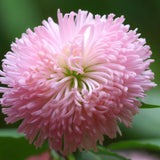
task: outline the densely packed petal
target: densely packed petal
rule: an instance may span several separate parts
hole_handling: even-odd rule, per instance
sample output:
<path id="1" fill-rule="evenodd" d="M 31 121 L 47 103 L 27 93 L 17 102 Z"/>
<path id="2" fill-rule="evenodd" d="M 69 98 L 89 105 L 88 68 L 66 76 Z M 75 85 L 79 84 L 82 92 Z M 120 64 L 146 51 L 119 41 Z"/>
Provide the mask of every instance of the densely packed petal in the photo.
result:
<path id="1" fill-rule="evenodd" d="M 73 12 L 63 15 L 58 9 L 58 24 L 54 22 L 50 17 L 47 21 L 43 21 L 43 25 L 35 28 L 34 32 L 29 29 L 24 33 L 20 39 L 16 39 L 16 42 L 11 44 L 11 51 L 6 54 L 2 64 L 3 71 L 0 71 L 1 76 L 0 79 L 1 83 L 9 87 L 1 87 L 0 92 L 4 93 L 0 101 L 3 107 L 2 112 L 8 116 L 5 119 L 7 123 L 13 123 L 19 120 L 23 120 L 17 131 L 22 132 L 26 134 L 26 138 L 30 139 L 30 143 L 34 142 L 38 148 L 47 140 L 51 149 L 61 151 L 65 154 L 69 152 L 73 152 L 78 148 L 87 150 L 92 147 L 95 151 L 97 141 L 103 144 L 103 135 L 107 135 L 111 138 L 116 137 L 116 132 L 121 133 L 117 121 L 124 123 L 126 127 L 131 127 L 133 115 L 137 114 L 141 105 L 139 100 L 145 97 L 145 92 L 156 84 L 150 81 L 154 79 L 154 75 L 149 68 L 150 63 L 154 61 L 150 58 L 151 54 L 150 47 L 146 45 L 145 39 L 139 38 L 140 34 L 137 34 L 136 30 L 129 30 L 129 25 L 124 25 L 124 17 L 114 18 L 114 14 L 110 14 L 109 17 L 97 15 L 94 16 L 86 11 L 79 10 L 77 14 Z"/>

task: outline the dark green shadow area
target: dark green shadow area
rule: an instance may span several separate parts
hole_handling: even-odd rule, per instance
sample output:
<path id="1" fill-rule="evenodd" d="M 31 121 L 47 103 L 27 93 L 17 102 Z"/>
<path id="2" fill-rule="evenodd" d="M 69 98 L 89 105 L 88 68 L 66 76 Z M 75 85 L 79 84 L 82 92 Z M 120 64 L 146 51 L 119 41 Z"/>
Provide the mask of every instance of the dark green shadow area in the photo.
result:
<path id="1" fill-rule="evenodd" d="M 33 144 L 29 144 L 29 141 L 25 139 L 23 134 L 18 134 L 17 135 L 16 130 L 10 129 L 6 130 L 6 129 L 4 130 L 0 130 L 0 160 L 24 160 L 29 157 L 33 155 L 39 154 L 49 149 L 47 145 L 48 144 L 44 144 L 42 148 L 40 148 L 36 149 L 36 148 Z"/>

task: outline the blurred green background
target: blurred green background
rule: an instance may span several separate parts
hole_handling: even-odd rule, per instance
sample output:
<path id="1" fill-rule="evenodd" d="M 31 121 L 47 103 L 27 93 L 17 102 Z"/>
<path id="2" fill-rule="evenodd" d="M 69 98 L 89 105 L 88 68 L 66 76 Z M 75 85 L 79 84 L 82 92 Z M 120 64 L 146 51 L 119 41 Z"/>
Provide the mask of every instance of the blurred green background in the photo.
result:
<path id="1" fill-rule="evenodd" d="M 132 30 L 133 29 L 138 28 L 138 32 L 141 33 L 141 37 L 146 38 L 147 44 L 151 46 L 151 49 L 153 53 L 152 57 L 156 61 L 150 66 L 155 73 L 155 82 L 160 85 L 160 0 L 0 0 L 0 59 L 4 58 L 5 53 L 10 50 L 10 44 L 15 41 L 15 37 L 21 38 L 21 34 L 25 32 L 27 28 L 33 28 L 41 24 L 42 20 L 52 17 L 57 22 L 57 9 L 60 8 L 62 13 L 66 13 L 72 11 L 78 12 L 78 9 L 87 10 L 94 14 L 98 14 L 102 15 L 112 13 L 116 14 L 116 17 L 124 15 L 126 19 L 125 24 L 130 24 Z M 121 139 L 142 138 L 142 137 L 151 138 L 156 137 L 160 138 L 160 109 L 145 109 L 141 110 L 139 115 L 135 116 L 132 129 L 126 129 L 122 127 L 123 133 Z M 158 86 L 149 91 L 146 100 L 147 103 L 156 104 L 160 104 L 160 87 Z M 17 124 L 7 126 L 3 120 L 4 115 L 0 114 L 0 128 L 16 127 Z M 1 147 L 1 140 L 0 145 Z"/>

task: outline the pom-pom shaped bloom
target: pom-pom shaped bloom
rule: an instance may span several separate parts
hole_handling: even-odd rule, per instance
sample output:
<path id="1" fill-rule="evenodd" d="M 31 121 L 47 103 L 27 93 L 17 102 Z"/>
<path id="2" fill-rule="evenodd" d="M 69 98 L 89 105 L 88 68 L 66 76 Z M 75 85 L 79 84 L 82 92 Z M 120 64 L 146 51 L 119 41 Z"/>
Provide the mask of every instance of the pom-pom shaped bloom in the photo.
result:
<path id="1" fill-rule="evenodd" d="M 3 94 L 1 101 L 3 114 L 7 114 L 6 123 L 13 123 L 19 120 L 23 120 L 17 131 L 22 132 L 26 134 L 26 138 L 30 139 L 30 143 L 34 142 L 35 146 L 41 146 L 46 139 L 51 149 L 55 149 L 64 153 L 73 152 L 78 148 L 81 150 L 91 148 L 96 149 L 96 144 L 98 140 L 102 145 L 103 139 L 103 135 L 107 135 L 111 138 L 116 137 L 116 132 L 121 133 L 116 121 L 124 123 L 126 127 L 131 127 L 133 115 L 137 114 L 141 103 L 136 98 L 145 98 L 145 92 L 155 85 L 151 80 L 155 77 L 149 68 L 150 63 L 154 61 L 149 59 L 151 54 L 150 47 L 146 45 L 145 39 L 139 38 L 140 34 L 136 34 L 136 30 L 129 30 L 129 25 L 123 25 L 124 20 L 123 15 L 119 18 L 114 19 L 114 14 L 111 14 L 107 17 L 98 15 L 94 16 L 86 11 L 79 10 L 77 13 L 72 12 L 63 16 L 58 9 L 58 24 L 54 22 L 50 17 L 47 21 L 43 21 L 43 25 L 35 28 L 33 33 L 29 28 L 24 35 L 23 33 L 21 38 L 11 45 L 12 51 L 7 53 L 3 62 L 3 71 L 0 72 L 1 76 L 0 81 L 9 87 L 1 87 L 0 90 Z"/>

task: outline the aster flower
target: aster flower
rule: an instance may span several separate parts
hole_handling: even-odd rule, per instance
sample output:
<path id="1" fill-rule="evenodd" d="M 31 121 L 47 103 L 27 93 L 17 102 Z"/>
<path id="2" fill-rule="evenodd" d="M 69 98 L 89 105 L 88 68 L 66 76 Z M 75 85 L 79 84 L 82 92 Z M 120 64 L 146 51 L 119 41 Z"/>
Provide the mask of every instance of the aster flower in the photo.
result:
<path id="1" fill-rule="evenodd" d="M 61 151 L 65 154 L 68 152 L 73 152 L 78 148 L 87 150 L 92 147 L 96 152 L 96 145 L 97 141 L 103 144 L 103 135 L 107 135 L 111 138 L 115 138 L 118 131 L 121 134 L 117 121 L 124 123 L 126 127 L 131 127 L 133 115 L 137 114 L 142 103 L 136 98 L 145 98 L 145 92 L 155 85 L 150 79 L 154 79 L 154 75 L 149 68 L 150 63 L 154 60 L 149 59 L 151 54 L 150 47 L 146 45 L 145 39 L 139 38 L 140 34 L 135 33 L 138 30 L 129 30 L 129 25 L 124 25 L 124 16 L 114 19 L 114 14 L 110 14 L 106 19 L 106 16 L 95 15 L 95 17 L 90 13 L 80 10 L 76 13 L 72 12 L 63 16 L 58 9 L 58 24 L 54 22 L 50 17 L 47 21 L 43 21 L 43 25 L 34 28 L 34 32 L 29 29 L 24 33 L 20 39 L 16 39 L 16 42 L 11 45 L 11 51 L 6 54 L 3 60 L 3 71 L 0 72 L 1 76 L 0 81 L 9 87 L 1 87 L 0 90 L 3 94 L 1 101 L 3 107 L 2 112 L 8 116 L 5 119 L 7 123 L 13 123 L 19 120 L 23 120 L 17 131 L 22 132 L 26 134 L 26 138 L 30 139 L 30 143 L 34 142 L 38 148 L 47 140 L 51 149 Z"/>

